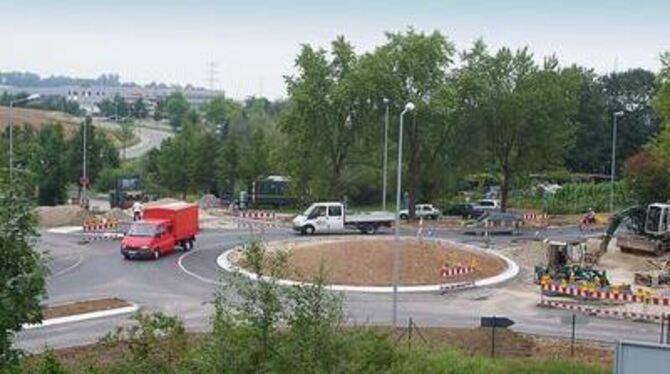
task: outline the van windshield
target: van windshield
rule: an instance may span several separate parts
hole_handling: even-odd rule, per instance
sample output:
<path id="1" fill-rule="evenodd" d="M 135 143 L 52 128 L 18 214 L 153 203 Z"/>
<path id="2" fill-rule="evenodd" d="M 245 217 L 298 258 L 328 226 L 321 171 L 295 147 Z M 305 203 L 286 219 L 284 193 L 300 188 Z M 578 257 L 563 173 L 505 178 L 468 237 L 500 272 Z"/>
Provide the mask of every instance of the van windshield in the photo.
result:
<path id="1" fill-rule="evenodd" d="M 131 225 L 131 226 L 127 234 L 128 236 L 141 237 L 151 237 L 156 236 L 158 232 L 158 228 L 154 225 L 143 223 L 135 223 Z"/>

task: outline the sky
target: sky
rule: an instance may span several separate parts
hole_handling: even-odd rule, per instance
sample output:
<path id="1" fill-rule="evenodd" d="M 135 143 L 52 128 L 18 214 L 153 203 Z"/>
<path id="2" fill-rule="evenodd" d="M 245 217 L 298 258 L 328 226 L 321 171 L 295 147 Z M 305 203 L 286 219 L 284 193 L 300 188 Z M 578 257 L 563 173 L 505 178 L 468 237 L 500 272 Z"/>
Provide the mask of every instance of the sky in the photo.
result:
<path id="1" fill-rule="evenodd" d="M 319 1 L 297 0 L 220 1 L 210 0 L 0 0 L 0 71 L 29 71 L 44 75 L 63 75 L 92 78 L 104 73 L 120 74 L 121 80 L 141 83 L 158 82 L 209 86 L 209 64 L 215 62 L 215 88 L 224 90 L 227 96 L 242 98 L 253 95 L 277 99 L 285 96 L 284 76 L 294 73 L 294 61 L 302 43 L 327 48 L 336 35 L 344 35 L 362 54 L 385 42 L 384 32 L 405 30 L 409 25 L 420 31 L 441 31 L 460 50 L 466 49 L 478 38 L 482 38 L 491 48 L 528 46 L 539 60 L 545 55 L 556 54 L 563 65 L 577 63 L 605 73 L 639 67 L 659 71 L 659 53 L 670 48 L 670 1 L 652 0 L 625 1 L 621 0 L 507 0 L 358 0 Z"/>

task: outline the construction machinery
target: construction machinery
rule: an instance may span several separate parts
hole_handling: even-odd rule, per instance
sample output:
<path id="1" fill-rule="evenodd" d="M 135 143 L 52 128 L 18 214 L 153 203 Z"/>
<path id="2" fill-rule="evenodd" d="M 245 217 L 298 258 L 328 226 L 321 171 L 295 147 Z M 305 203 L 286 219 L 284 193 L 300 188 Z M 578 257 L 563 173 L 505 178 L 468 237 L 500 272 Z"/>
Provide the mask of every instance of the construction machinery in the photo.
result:
<path id="1" fill-rule="evenodd" d="M 540 283 L 543 278 L 547 277 L 552 282 L 565 282 L 568 284 L 575 284 L 579 282 L 585 282 L 596 283 L 602 286 L 610 284 L 605 271 L 600 271 L 591 266 L 588 260 L 587 251 L 586 240 L 582 238 L 571 238 L 566 240 L 547 240 L 544 242 L 546 250 L 546 266 L 535 266 L 535 283 Z"/>
<path id="2" fill-rule="evenodd" d="M 662 203 L 653 203 L 646 207 L 634 206 L 626 209 L 616 214 L 612 219 L 607 229 L 600 246 L 597 258 L 600 258 L 607 250 L 608 244 L 621 224 L 625 223 L 628 229 L 628 232 L 617 235 L 617 245 L 623 251 L 633 251 L 651 253 L 657 255 L 664 253 L 670 249 L 670 204 Z"/>
<path id="3" fill-rule="evenodd" d="M 120 177 L 117 177 L 115 181 L 115 186 L 114 190 L 110 192 L 110 206 L 113 208 L 118 207 L 122 209 L 130 208 L 135 201 L 139 201 L 141 202 L 145 201 L 145 195 L 142 189 L 139 176 L 124 176 Z"/>

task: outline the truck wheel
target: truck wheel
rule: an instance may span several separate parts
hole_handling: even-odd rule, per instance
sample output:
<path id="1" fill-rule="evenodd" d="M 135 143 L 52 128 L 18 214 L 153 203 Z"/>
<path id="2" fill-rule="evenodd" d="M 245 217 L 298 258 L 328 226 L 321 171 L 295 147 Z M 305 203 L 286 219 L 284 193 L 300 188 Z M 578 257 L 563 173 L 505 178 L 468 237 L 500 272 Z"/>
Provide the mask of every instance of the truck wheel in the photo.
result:
<path id="1" fill-rule="evenodd" d="M 305 226 L 302 231 L 303 231 L 303 234 L 308 235 L 313 235 L 315 231 L 314 227 L 310 225 L 306 226 Z"/>
<path id="2" fill-rule="evenodd" d="M 406 220 L 408 219 L 408 215 L 406 214 L 400 214 L 400 219 Z"/>
<path id="3" fill-rule="evenodd" d="M 158 260 L 160 258 L 160 254 L 159 250 L 154 250 L 153 254 L 154 260 Z"/>
<path id="4" fill-rule="evenodd" d="M 377 229 L 377 227 L 373 225 L 368 225 L 363 228 L 363 232 L 366 234 L 371 235 L 376 233 Z"/>

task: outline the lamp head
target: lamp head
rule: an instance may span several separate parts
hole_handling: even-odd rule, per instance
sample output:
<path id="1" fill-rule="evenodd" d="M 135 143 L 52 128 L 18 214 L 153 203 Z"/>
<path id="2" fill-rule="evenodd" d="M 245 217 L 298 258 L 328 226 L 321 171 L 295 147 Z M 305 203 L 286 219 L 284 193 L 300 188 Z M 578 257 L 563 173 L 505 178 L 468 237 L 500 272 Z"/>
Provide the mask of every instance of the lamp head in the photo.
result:
<path id="1" fill-rule="evenodd" d="M 408 111 L 412 111 L 415 109 L 415 105 L 411 102 L 408 102 L 405 107 L 405 110 Z"/>
<path id="2" fill-rule="evenodd" d="M 27 97 L 26 98 L 27 101 L 35 100 L 40 98 L 40 94 L 32 94 Z"/>

